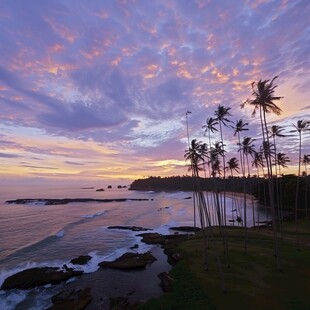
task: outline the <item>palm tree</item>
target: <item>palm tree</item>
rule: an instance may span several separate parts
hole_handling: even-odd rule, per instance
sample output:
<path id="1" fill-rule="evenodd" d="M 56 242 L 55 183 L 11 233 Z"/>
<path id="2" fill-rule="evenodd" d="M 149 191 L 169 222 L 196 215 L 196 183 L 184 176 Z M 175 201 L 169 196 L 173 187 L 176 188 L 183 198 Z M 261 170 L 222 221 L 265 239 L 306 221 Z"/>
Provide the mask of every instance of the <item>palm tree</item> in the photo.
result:
<path id="1" fill-rule="evenodd" d="M 294 126 L 296 130 L 293 131 L 297 131 L 299 135 L 299 157 L 298 173 L 298 177 L 300 177 L 301 161 L 302 160 L 301 156 L 302 138 L 302 133 L 307 131 L 310 130 L 309 128 L 310 124 L 310 121 L 302 120 L 298 120 L 296 126 L 294 123 L 293 126 Z"/>
<path id="2" fill-rule="evenodd" d="M 267 124 L 266 113 L 275 113 L 276 115 L 280 115 L 282 111 L 274 102 L 279 100 L 284 97 L 274 96 L 275 89 L 278 85 L 274 85 L 274 81 L 276 80 L 277 76 L 270 80 L 260 80 L 259 82 L 255 82 L 251 83 L 254 99 L 249 99 L 245 101 L 245 102 L 241 104 L 241 108 L 244 108 L 246 104 L 248 104 L 255 107 L 252 113 L 253 117 L 259 109 L 260 114 L 261 128 L 262 129 L 263 141 L 267 141 L 269 145 L 269 140 Z M 272 176 L 272 169 L 270 157 L 266 155 L 266 159 L 268 172 L 268 177 L 271 178 Z"/>
<path id="3" fill-rule="evenodd" d="M 235 172 L 239 173 L 239 163 L 237 158 L 236 157 L 232 157 L 231 159 L 227 161 L 227 165 L 226 169 L 229 169 L 231 174 L 231 177 L 233 177 L 233 171 L 237 171 Z M 234 227 L 234 224 L 235 220 L 234 216 L 234 212 L 238 212 L 238 208 L 234 205 L 236 205 L 235 201 L 235 197 L 233 194 L 231 207 L 232 217 L 232 222 Z M 240 220 L 241 218 L 238 213 L 236 213 L 237 219 L 239 216 Z"/>
<path id="4" fill-rule="evenodd" d="M 309 220 L 308 209 L 308 187 L 307 182 L 308 180 L 307 165 L 310 164 L 310 154 L 306 155 L 307 154 L 304 154 L 302 162 L 304 164 L 305 168 L 305 210 L 307 219 Z"/>
<path id="5" fill-rule="evenodd" d="M 305 120 L 298 120 L 296 126 L 294 123 L 293 125 L 295 128 L 295 133 L 297 130 L 299 137 L 299 141 L 298 170 L 297 182 L 296 187 L 295 206 L 295 227 L 296 235 L 297 237 L 298 227 L 297 223 L 298 217 L 298 201 L 300 177 L 301 163 L 302 157 L 301 159 L 302 139 L 302 133 L 309 130 L 310 122 Z M 297 239 L 297 244 L 298 246 L 299 239 Z"/>
<path id="6" fill-rule="evenodd" d="M 248 123 L 244 123 L 242 119 L 238 120 L 237 119 L 235 126 L 232 126 L 232 127 L 234 130 L 234 135 L 232 136 L 236 136 L 237 134 L 238 140 L 238 145 L 242 145 L 241 144 L 240 132 L 245 131 L 250 129 L 246 128 L 247 125 L 248 127 Z M 245 177 L 245 169 L 242 156 L 241 157 L 241 152 L 240 154 L 240 160 L 243 177 Z"/>
<path id="7" fill-rule="evenodd" d="M 307 165 L 310 164 L 310 154 L 307 155 L 305 153 L 302 159 L 302 163 L 304 164 L 305 168 L 305 173 L 306 177 L 308 175 L 307 170 Z"/>
<path id="8" fill-rule="evenodd" d="M 287 168 L 287 165 L 290 161 L 289 157 L 284 153 L 277 153 L 276 158 L 276 163 L 279 167 L 279 173 L 281 176 L 281 167 L 286 168 Z"/>
<path id="9" fill-rule="evenodd" d="M 218 123 L 217 119 L 215 119 L 211 117 L 206 119 L 206 124 L 201 127 L 204 129 L 206 135 L 207 131 L 209 135 L 209 145 L 211 145 L 211 139 L 210 135 L 212 131 L 213 134 L 215 131 L 218 131 L 215 126 L 218 124 Z"/>
<path id="10" fill-rule="evenodd" d="M 259 168 L 262 168 L 262 170 L 264 166 L 263 153 L 262 151 L 254 151 L 253 156 L 252 167 L 255 167 L 257 170 L 257 175 L 259 179 L 260 174 L 259 173 Z M 264 172 L 263 170 L 263 174 L 264 176 Z"/>
<path id="11" fill-rule="evenodd" d="M 282 237 L 283 218 L 283 201 L 282 196 L 283 198 L 282 183 L 282 179 L 280 179 L 280 187 L 278 183 L 278 178 L 276 178 L 277 201 L 278 203 L 278 214 L 280 221 L 279 220 L 280 226 L 280 232 Z M 286 155 L 285 153 L 277 153 L 275 157 L 275 166 L 278 166 L 279 168 L 279 175 L 281 175 L 281 167 L 286 168 L 288 162 L 289 164 L 290 160 Z"/>
<path id="12" fill-rule="evenodd" d="M 285 137 L 285 135 L 281 133 L 284 129 L 283 127 L 276 125 L 272 125 L 269 131 L 270 138 L 273 138 L 274 149 L 274 153 L 277 154 L 276 143 L 276 137 Z M 275 173 L 277 177 L 277 158 L 275 158 Z"/>
<path id="13" fill-rule="evenodd" d="M 278 85 L 274 85 L 274 81 L 276 80 L 277 76 L 276 76 L 271 80 L 261 80 L 258 82 L 253 82 L 251 86 L 252 86 L 252 96 L 255 98 L 246 100 L 245 102 L 241 104 L 241 109 L 247 104 L 254 107 L 252 115 L 255 115 L 257 110 L 259 110 L 263 141 L 269 143 L 266 145 L 270 146 L 268 134 L 266 114 L 271 112 L 277 115 L 281 115 L 282 110 L 273 102 L 278 101 L 283 98 L 275 95 L 275 90 Z M 275 210 L 273 189 L 272 182 L 272 170 L 271 159 L 265 152 L 265 157 L 267 166 L 268 174 L 268 185 L 272 218 L 273 233 L 274 243 L 274 252 L 276 259 L 278 269 L 280 269 L 279 255 L 277 237 L 277 230 Z"/>
<path id="14" fill-rule="evenodd" d="M 202 142 L 195 139 L 194 138 L 191 142 L 191 147 L 187 150 L 186 151 L 184 156 L 186 161 L 190 161 L 189 170 L 191 170 L 194 177 L 199 177 L 199 172 L 201 169 L 201 164 L 203 163 L 204 159 L 202 155 L 201 154 Z"/>
<path id="15" fill-rule="evenodd" d="M 250 176 L 250 172 L 249 161 L 248 156 L 250 155 L 253 157 L 255 153 L 254 144 L 252 143 L 256 140 L 250 137 L 244 137 L 243 141 L 242 142 L 238 151 L 242 151 L 243 155 L 243 162 L 244 160 L 244 156 L 245 156 L 247 164 L 248 172 L 248 176 Z"/>
<path id="16" fill-rule="evenodd" d="M 196 185 L 193 192 L 194 210 L 194 225 L 196 228 L 196 218 L 195 211 L 196 207 L 195 203 L 197 202 L 200 219 L 201 228 L 203 233 L 204 243 L 204 261 L 206 269 L 208 265 L 207 254 L 207 238 L 205 229 L 207 224 L 210 225 L 210 218 L 207 207 L 204 195 L 203 195 L 200 187 L 199 176 L 199 171 L 202 170 L 201 166 L 204 165 L 204 153 L 207 146 L 201 142 L 194 139 L 191 142 L 191 147 L 186 151 L 184 156 L 186 161 L 190 161 L 189 169 L 192 171 L 192 176 L 197 180 Z"/>
<path id="17" fill-rule="evenodd" d="M 233 176 L 233 171 L 239 172 L 239 166 L 238 159 L 235 157 L 234 157 L 229 160 L 228 160 L 227 164 L 227 168 L 230 170 L 231 174 L 232 178 Z"/>

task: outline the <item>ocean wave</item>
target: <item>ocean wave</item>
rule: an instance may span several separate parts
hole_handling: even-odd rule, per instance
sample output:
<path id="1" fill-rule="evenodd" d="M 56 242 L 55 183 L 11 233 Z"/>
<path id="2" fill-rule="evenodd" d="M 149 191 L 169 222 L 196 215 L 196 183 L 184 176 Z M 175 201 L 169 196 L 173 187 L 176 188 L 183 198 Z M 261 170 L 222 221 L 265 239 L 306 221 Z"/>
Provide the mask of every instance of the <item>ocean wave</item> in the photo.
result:
<path id="1" fill-rule="evenodd" d="M 104 211 L 100 211 L 102 212 L 97 212 L 93 214 L 88 214 L 80 216 L 83 218 L 92 218 L 100 216 L 104 214 L 106 212 Z"/>
<path id="2" fill-rule="evenodd" d="M 166 198 L 173 199 L 184 199 L 192 195 L 188 192 L 183 192 L 181 191 L 179 192 L 166 194 L 164 197 Z"/>
<path id="3" fill-rule="evenodd" d="M 0 291 L 0 309 L 10 310 L 14 310 L 18 304 L 25 300 L 28 294 L 28 291 L 24 290 L 12 290 L 8 291 Z"/>
<path id="4" fill-rule="evenodd" d="M 65 232 L 65 230 L 59 230 L 61 231 L 57 232 L 55 236 L 59 238 L 64 236 Z"/>

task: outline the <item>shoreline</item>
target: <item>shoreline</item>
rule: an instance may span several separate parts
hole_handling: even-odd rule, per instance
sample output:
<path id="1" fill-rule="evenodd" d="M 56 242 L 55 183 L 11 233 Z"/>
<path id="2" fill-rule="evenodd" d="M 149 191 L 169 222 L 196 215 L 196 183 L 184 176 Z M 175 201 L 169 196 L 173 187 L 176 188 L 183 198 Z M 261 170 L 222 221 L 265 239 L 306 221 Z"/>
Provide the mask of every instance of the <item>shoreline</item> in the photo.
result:
<path id="1" fill-rule="evenodd" d="M 92 301 L 84 310 L 110 309 L 110 298 L 128 298 L 128 303 L 133 304 L 154 298 L 158 298 L 165 293 L 160 286 L 160 279 L 158 278 L 158 274 L 165 271 L 169 272 L 172 267 L 167 261 L 167 257 L 160 245 L 155 245 L 150 251 L 157 260 L 153 263 L 142 270 L 123 271 L 107 268 L 100 268 L 93 273 L 83 274 L 71 282 L 59 285 L 58 293 L 64 290 L 80 289 L 89 287 L 91 290 Z"/>

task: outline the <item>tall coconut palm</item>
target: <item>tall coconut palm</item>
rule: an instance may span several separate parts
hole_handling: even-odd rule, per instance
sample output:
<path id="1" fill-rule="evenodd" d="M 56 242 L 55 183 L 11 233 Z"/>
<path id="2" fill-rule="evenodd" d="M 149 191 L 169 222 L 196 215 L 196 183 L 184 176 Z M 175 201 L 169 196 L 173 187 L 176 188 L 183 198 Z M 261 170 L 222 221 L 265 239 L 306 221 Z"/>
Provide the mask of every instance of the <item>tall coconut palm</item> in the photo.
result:
<path id="1" fill-rule="evenodd" d="M 302 162 L 305 167 L 305 211 L 307 219 L 309 220 L 308 207 L 308 180 L 307 165 L 310 164 L 310 154 L 306 155 L 305 153 L 302 160 Z"/>
<path id="2" fill-rule="evenodd" d="M 269 130 L 269 137 L 273 139 L 274 153 L 277 154 L 276 141 L 276 137 L 283 137 L 287 136 L 282 133 L 284 129 L 283 127 L 277 125 L 273 125 Z M 277 177 L 277 158 L 275 158 L 275 173 Z"/>
<path id="3" fill-rule="evenodd" d="M 282 179 L 279 179 L 279 181 L 277 177 L 276 181 L 277 197 L 278 208 L 278 212 L 280 227 L 280 231 L 282 237 L 283 219 L 283 201 L 282 197 L 283 197 L 282 183 Z M 281 167 L 283 168 L 287 168 L 287 165 L 290 161 L 289 157 L 287 157 L 285 153 L 277 153 L 275 157 L 276 158 L 275 162 L 275 166 L 277 166 L 279 170 L 279 175 L 281 175 Z"/>
<path id="4" fill-rule="evenodd" d="M 247 163 L 248 173 L 248 177 L 250 177 L 249 154 L 252 158 L 255 152 L 253 141 L 256 140 L 250 137 L 244 137 L 243 141 L 241 143 L 240 147 L 238 151 L 240 152 L 241 150 L 244 164 L 245 162 Z M 246 228 L 247 220 L 247 214 L 246 205 L 244 208 L 244 218 L 245 226 Z M 252 202 L 253 225 L 254 225 L 255 228 L 255 220 L 254 205 Z"/>
<path id="5" fill-rule="evenodd" d="M 221 105 L 220 104 L 215 112 L 215 114 L 216 118 L 219 124 L 221 141 L 223 146 L 223 151 L 224 149 L 223 129 L 222 126 L 228 126 L 229 122 L 230 124 L 232 122 L 227 118 L 232 115 L 228 112 L 232 109 L 229 107 L 225 107 Z M 225 181 L 224 182 L 224 206 L 223 210 L 224 220 L 224 225 L 226 226 L 226 200 L 225 185 Z M 225 164 L 225 152 L 224 152 L 220 155 L 222 156 L 223 172 L 223 179 L 225 180 L 226 177 L 225 168 L 224 170 Z M 226 235 L 226 227 L 224 229 L 224 234 Z M 226 236 L 225 237 L 226 240 Z"/>
<path id="6" fill-rule="evenodd" d="M 231 177 L 233 177 L 233 171 L 237 171 L 235 172 L 239 173 L 239 163 L 237 158 L 236 157 L 232 157 L 231 159 L 227 161 L 227 165 L 226 169 L 229 169 L 230 171 Z M 235 197 L 233 196 L 231 207 L 232 216 L 232 220 L 233 226 L 235 221 L 234 212 L 239 212 L 238 211 L 238 208 L 236 208 L 235 203 Z M 240 220 L 241 218 L 238 213 L 235 214 L 237 214 L 237 218 L 239 216 Z"/>
<path id="7" fill-rule="evenodd" d="M 233 171 L 239 172 L 239 163 L 237 158 L 235 157 L 231 158 L 231 159 L 227 161 L 227 167 L 230 171 L 231 173 L 231 177 L 233 177 Z"/>
<path id="8" fill-rule="evenodd" d="M 234 126 L 231 127 L 234 129 L 234 135 L 232 136 L 236 136 L 237 134 L 238 140 L 238 145 L 241 145 L 241 141 L 240 132 L 250 130 L 245 126 L 248 126 L 248 123 L 244 123 L 242 119 L 238 119 L 240 120 L 237 120 Z M 240 160 L 242 172 L 243 177 L 245 177 L 245 165 L 244 167 L 243 159 L 241 153 L 240 154 Z"/>
<path id="9" fill-rule="evenodd" d="M 276 80 L 277 76 L 270 80 L 261 80 L 258 82 L 253 82 L 251 86 L 252 86 L 252 94 L 255 99 L 249 99 L 245 101 L 245 102 L 241 104 L 241 108 L 244 108 L 246 104 L 254 107 L 252 114 L 254 116 L 259 109 L 260 115 L 261 127 L 262 131 L 263 141 L 267 141 L 269 145 L 269 140 L 267 122 L 266 114 L 271 112 L 277 114 L 275 115 L 280 115 L 282 111 L 274 102 L 279 100 L 284 97 L 274 96 L 275 89 L 278 85 L 274 85 L 274 81 Z M 266 155 L 266 160 L 269 179 L 272 177 L 272 169 L 271 158 Z"/>
<path id="10" fill-rule="evenodd" d="M 302 141 L 302 133 L 307 131 L 309 130 L 310 122 L 305 120 L 298 120 L 296 124 L 297 125 L 293 124 L 293 125 L 295 129 L 295 133 L 297 130 L 299 137 L 299 143 L 298 162 L 298 172 L 296 188 L 295 203 L 295 227 L 296 235 L 297 237 L 298 227 L 298 223 L 297 225 L 298 217 L 298 201 L 300 177 L 301 163 L 302 157 L 301 159 Z M 297 238 L 297 247 L 299 242 L 299 238 Z"/>
<path id="11" fill-rule="evenodd" d="M 241 143 L 240 147 L 238 151 L 242 151 L 243 157 L 243 162 L 245 157 L 247 164 L 248 172 L 248 176 L 250 176 L 250 172 L 249 159 L 249 155 L 253 157 L 255 153 L 254 144 L 252 143 L 256 140 L 250 137 L 244 137 L 243 141 Z"/>
<path id="12" fill-rule="evenodd" d="M 302 140 L 302 133 L 310 130 L 309 128 L 310 124 L 310 121 L 302 120 L 298 120 L 296 124 L 297 125 L 293 124 L 295 130 L 292 131 L 297 131 L 299 136 L 299 155 L 298 160 L 299 158 L 298 165 L 298 177 L 300 177 L 301 162 L 302 158 L 301 158 Z"/>
<path id="13" fill-rule="evenodd" d="M 305 173 L 306 177 L 308 175 L 307 170 L 307 165 L 310 164 L 310 154 L 304 154 L 303 159 L 302 157 L 302 162 L 304 165 L 305 169 Z"/>
<path id="14" fill-rule="evenodd" d="M 209 145 L 211 145 L 211 132 L 213 133 L 219 130 L 215 127 L 218 123 L 217 119 L 211 117 L 206 119 L 206 124 L 202 126 L 202 129 L 204 129 L 205 135 L 208 131 L 209 141 Z"/>
<path id="15" fill-rule="evenodd" d="M 210 223 L 210 219 L 206 205 L 204 196 L 201 191 L 199 179 L 199 171 L 202 170 L 202 166 L 204 162 L 203 152 L 205 147 L 202 142 L 195 139 L 191 140 L 191 147 L 186 151 L 184 156 L 186 161 L 190 161 L 189 169 L 192 171 L 193 178 L 194 176 L 197 181 L 196 186 L 193 193 L 194 201 L 194 213 L 196 208 L 195 204 L 197 200 L 198 209 L 200 220 L 201 227 L 203 232 L 204 244 L 204 261 L 206 268 L 208 264 L 207 255 L 207 246 L 206 225 Z M 196 217 L 194 214 L 194 222 Z M 196 222 L 195 225 L 196 228 Z"/>
<path id="16" fill-rule="evenodd" d="M 249 99 L 244 102 L 241 106 L 243 108 L 247 105 L 254 107 L 252 115 L 256 114 L 257 110 L 259 110 L 262 133 L 263 141 L 264 143 L 266 141 L 270 146 L 269 141 L 266 114 L 271 112 L 277 115 L 281 115 L 282 110 L 273 102 L 278 101 L 283 98 L 279 96 L 275 96 L 275 90 L 277 86 L 274 83 L 277 77 L 277 76 L 270 80 L 261 80 L 257 82 L 252 82 L 252 93 L 253 99 Z M 265 152 L 265 157 L 267 166 L 268 174 L 268 187 L 270 199 L 271 212 L 272 216 L 273 237 L 274 241 L 274 256 L 275 254 L 278 269 L 280 269 L 277 230 L 275 209 L 274 202 L 274 197 L 272 179 L 272 168 L 271 159 Z"/>
<path id="17" fill-rule="evenodd" d="M 277 152 L 276 141 L 276 137 L 284 137 L 286 136 L 282 133 L 284 129 L 280 126 L 276 125 L 273 125 L 269 130 L 269 137 L 273 139 L 273 144 L 274 162 L 275 172 L 276 180 L 275 178 L 276 188 L 276 202 L 275 206 L 278 212 L 278 217 L 279 215 L 281 225 L 280 229 L 282 234 L 283 220 L 283 214 L 282 209 L 283 211 L 282 200 L 280 197 L 280 189 L 279 182 L 283 183 L 277 178 L 278 176 L 278 168 L 281 169 L 278 165 L 277 160 L 278 160 L 277 156 L 278 156 Z M 271 147 L 267 149 L 271 150 Z M 281 204 L 280 201 L 280 200 L 281 200 Z"/>
<path id="18" fill-rule="evenodd" d="M 289 167 L 287 165 L 290 161 L 289 157 L 284 153 L 277 153 L 276 158 L 276 164 L 278 165 L 279 169 L 279 173 L 281 176 L 281 167 L 285 168 Z"/>
<path id="19" fill-rule="evenodd" d="M 217 132 L 219 130 L 216 127 L 216 126 L 218 123 L 218 122 L 215 118 L 209 117 L 211 118 L 207 118 L 206 121 L 205 125 L 202 126 L 202 129 L 204 129 L 204 134 L 206 135 L 208 132 L 208 138 L 210 148 L 211 146 L 211 133 Z M 209 171 L 209 178 L 211 175 L 210 161 L 207 162 Z"/>
<path id="20" fill-rule="evenodd" d="M 261 151 L 254 151 L 253 156 L 252 167 L 255 167 L 257 171 L 257 174 L 258 178 L 260 177 L 259 168 L 261 168 L 263 169 L 264 165 L 263 152 Z M 264 175 L 264 171 L 263 170 L 263 175 Z"/>

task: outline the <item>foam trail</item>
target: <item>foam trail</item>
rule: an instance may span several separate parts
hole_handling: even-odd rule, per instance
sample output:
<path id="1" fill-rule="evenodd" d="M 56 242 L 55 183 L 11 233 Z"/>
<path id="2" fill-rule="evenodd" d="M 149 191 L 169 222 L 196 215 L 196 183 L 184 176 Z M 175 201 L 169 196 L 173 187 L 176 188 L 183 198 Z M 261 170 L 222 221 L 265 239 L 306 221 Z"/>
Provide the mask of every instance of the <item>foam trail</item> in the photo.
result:
<path id="1" fill-rule="evenodd" d="M 56 236 L 59 238 L 63 237 L 65 233 L 65 231 L 64 230 L 60 230 L 60 231 L 56 233 Z"/>
<path id="2" fill-rule="evenodd" d="M 105 212 L 106 211 L 100 211 L 102 212 L 97 212 L 93 214 L 88 214 L 80 216 L 83 218 L 92 218 L 103 215 Z"/>

